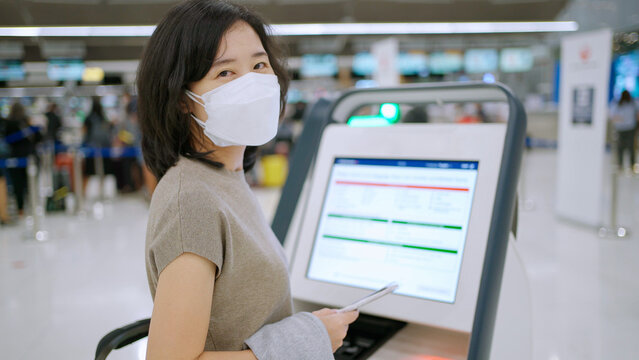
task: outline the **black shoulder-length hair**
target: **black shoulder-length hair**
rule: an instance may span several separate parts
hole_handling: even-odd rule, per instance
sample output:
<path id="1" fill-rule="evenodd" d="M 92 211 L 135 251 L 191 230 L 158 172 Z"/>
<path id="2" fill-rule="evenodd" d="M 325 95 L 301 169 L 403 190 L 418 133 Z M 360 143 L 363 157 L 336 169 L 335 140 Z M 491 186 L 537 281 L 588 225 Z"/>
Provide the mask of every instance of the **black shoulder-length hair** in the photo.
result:
<path id="1" fill-rule="evenodd" d="M 246 22 L 257 33 L 266 52 L 280 86 L 280 117 L 283 113 L 289 81 L 283 62 L 281 50 L 267 31 L 266 24 L 259 15 L 243 6 L 220 0 L 188 0 L 178 4 L 171 9 L 157 26 L 144 51 L 137 74 L 138 110 L 139 121 L 142 133 L 142 149 L 145 162 L 153 174 L 159 179 L 178 161 L 180 155 L 203 161 L 217 167 L 224 167 L 221 163 L 209 160 L 206 156 L 211 152 L 199 152 L 194 149 L 194 142 L 192 138 L 192 120 L 189 113 L 185 112 L 186 100 L 185 92 L 188 84 L 200 80 L 207 74 L 211 67 L 223 36 L 228 29 L 238 21 Z M 244 153 L 243 166 L 245 171 L 251 170 L 256 160 L 257 147 L 249 146 Z"/>

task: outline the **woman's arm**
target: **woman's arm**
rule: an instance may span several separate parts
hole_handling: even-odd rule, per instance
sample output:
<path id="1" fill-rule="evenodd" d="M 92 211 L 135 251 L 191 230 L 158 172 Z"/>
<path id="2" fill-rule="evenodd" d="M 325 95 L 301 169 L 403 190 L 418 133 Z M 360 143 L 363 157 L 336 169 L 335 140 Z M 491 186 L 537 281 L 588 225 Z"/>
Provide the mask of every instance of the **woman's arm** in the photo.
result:
<path id="1" fill-rule="evenodd" d="M 251 350 L 246 350 L 242 351 L 229 351 L 213 352 L 209 351 L 207 352 L 203 352 L 197 360 L 257 360 L 257 359 Z"/>
<path id="2" fill-rule="evenodd" d="M 224 359 L 239 360 L 256 360 L 251 350 L 232 352 L 203 352 L 208 331 L 212 297 L 214 288 L 216 266 L 209 260 L 191 253 L 185 253 L 174 260 L 162 271 L 159 277 L 154 302 L 154 306 L 150 325 L 147 349 L 147 359 L 152 360 L 164 359 L 179 360 L 193 360 L 197 359 L 208 360 Z"/>

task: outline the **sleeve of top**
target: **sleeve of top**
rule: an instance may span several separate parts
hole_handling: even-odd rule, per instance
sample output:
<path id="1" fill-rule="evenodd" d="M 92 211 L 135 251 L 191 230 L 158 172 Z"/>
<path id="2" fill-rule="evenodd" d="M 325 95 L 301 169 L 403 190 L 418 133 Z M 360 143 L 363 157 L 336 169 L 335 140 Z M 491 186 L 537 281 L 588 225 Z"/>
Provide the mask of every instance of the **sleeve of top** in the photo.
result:
<path id="1" fill-rule="evenodd" d="M 331 343 L 327 330 L 319 318 L 309 312 L 299 312 L 276 323 L 263 326 L 244 343 L 252 350 L 258 360 L 276 360 L 285 359 L 308 360 L 334 360 Z"/>
<path id="2" fill-rule="evenodd" d="M 169 204 L 154 220 L 154 226 L 150 247 L 150 256 L 155 265 L 158 276 L 173 260 L 184 253 L 192 253 L 208 259 L 216 265 L 216 279 L 220 275 L 223 265 L 228 233 L 228 224 L 225 213 L 221 210 L 217 199 L 209 194 L 203 194 L 196 189 L 188 190 L 180 184 L 179 188 L 170 201 L 165 201 Z"/>

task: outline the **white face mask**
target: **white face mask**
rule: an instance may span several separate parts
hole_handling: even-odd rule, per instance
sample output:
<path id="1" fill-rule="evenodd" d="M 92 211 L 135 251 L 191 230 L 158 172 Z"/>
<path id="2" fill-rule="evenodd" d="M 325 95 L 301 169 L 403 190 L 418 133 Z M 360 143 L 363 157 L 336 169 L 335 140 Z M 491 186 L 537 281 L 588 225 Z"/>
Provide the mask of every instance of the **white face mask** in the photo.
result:
<path id="1" fill-rule="evenodd" d="M 278 79 L 276 75 L 251 72 L 199 96 L 187 89 L 186 95 L 195 102 L 203 106 L 209 118 L 204 122 L 191 114 L 194 120 L 204 129 L 204 133 L 215 145 L 223 147 L 236 145 L 257 146 L 263 145 L 275 137 L 277 132 L 280 109 L 280 90 Z"/>

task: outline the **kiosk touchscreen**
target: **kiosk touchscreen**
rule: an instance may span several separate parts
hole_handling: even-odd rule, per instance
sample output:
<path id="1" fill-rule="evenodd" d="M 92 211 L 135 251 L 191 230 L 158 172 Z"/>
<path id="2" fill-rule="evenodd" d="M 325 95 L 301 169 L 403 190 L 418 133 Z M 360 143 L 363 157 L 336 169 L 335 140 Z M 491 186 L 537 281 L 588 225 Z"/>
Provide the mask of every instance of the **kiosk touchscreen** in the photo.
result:
<path id="1" fill-rule="evenodd" d="M 454 303 L 476 182 L 478 161 L 467 161 L 335 158 L 306 275 L 309 279 L 369 289 L 374 289 L 395 280 L 400 286 L 394 293 L 424 299 Z"/>
<path id="2" fill-rule="evenodd" d="M 495 193 L 505 129 L 504 125 L 457 125 L 407 124 L 384 128 L 352 128 L 342 125 L 331 125 L 325 130 L 317 157 L 306 210 L 292 264 L 292 289 L 295 298 L 320 304 L 341 307 L 393 281 L 400 285 L 393 293 L 367 305 L 362 312 L 399 320 L 467 332 L 471 329 Z"/>

